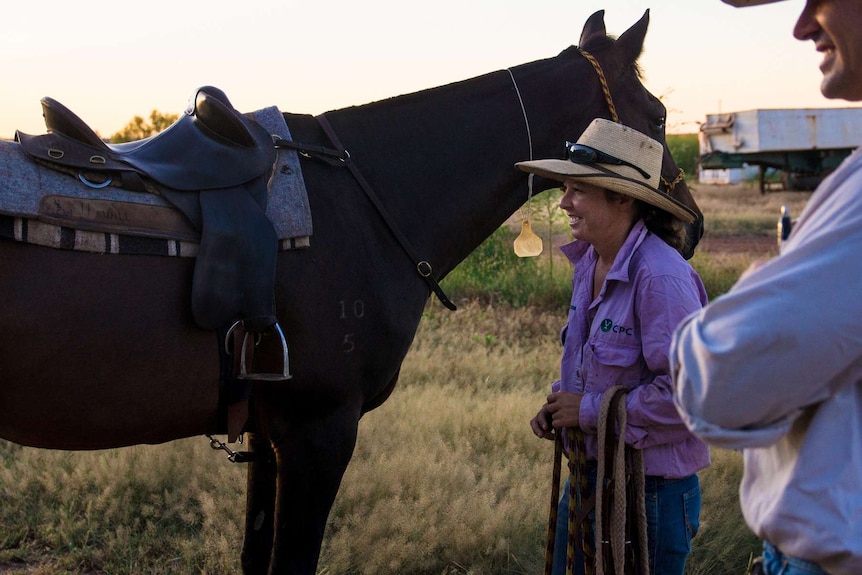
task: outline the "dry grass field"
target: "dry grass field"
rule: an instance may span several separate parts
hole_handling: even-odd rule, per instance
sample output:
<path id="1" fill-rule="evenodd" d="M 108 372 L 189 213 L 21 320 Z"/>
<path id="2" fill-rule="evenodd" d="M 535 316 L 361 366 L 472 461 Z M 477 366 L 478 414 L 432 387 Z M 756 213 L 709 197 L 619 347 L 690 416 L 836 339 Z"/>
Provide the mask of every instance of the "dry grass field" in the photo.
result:
<path id="1" fill-rule="evenodd" d="M 537 575 L 541 573 L 551 486 L 553 444 L 535 438 L 527 426 L 557 374 L 560 349 L 556 335 L 565 318 L 564 312 L 498 306 L 462 300 L 453 314 L 431 299 L 402 371 L 399 385 L 388 402 L 362 419 L 357 448 L 331 515 L 319 571 L 319 575 Z M 230 463 L 202 437 L 156 446 L 76 453 L 24 448 L 0 441 L 0 572 L 4 575 L 238 574 L 246 486 L 243 466 Z M 809 194 L 786 192 L 760 195 L 754 186 L 692 186 L 706 217 L 707 233 L 692 264 L 703 274 L 715 274 L 716 285 L 731 282 L 753 260 L 776 254 L 775 224 L 782 203 L 797 217 Z M 741 466 L 738 453 L 715 451 L 713 465 L 701 474 L 704 496 L 702 523 L 688 567 L 688 575 L 723 575 L 741 573 L 757 543 L 743 524 L 736 498 Z"/>

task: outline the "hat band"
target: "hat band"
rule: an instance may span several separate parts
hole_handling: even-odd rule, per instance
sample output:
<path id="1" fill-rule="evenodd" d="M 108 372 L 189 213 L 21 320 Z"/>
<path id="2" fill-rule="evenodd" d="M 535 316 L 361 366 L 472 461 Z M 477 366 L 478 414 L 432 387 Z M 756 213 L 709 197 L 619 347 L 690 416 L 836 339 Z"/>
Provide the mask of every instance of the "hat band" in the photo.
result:
<path id="1" fill-rule="evenodd" d="M 575 179 L 585 177 L 596 177 L 600 178 L 605 177 L 623 180 L 640 186 L 650 191 L 659 193 L 662 197 L 668 195 L 640 180 L 623 175 L 598 165 L 591 166 L 602 173 L 600 173 L 573 175 L 568 175 L 565 177 Z"/>
<path id="2" fill-rule="evenodd" d="M 568 175 L 565 177 L 574 179 L 583 178 L 611 178 L 628 182 L 648 190 L 678 207 L 693 218 L 696 217 L 695 213 L 689 208 L 678 201 L 667 193 L 652 187 L 648 184 L 640 180 L 622 175 L 612 171 L 599 165 L 591 166 L 601 173 L 573 175 Z M 635 198 L 649 203 L 645 198 Z"/>

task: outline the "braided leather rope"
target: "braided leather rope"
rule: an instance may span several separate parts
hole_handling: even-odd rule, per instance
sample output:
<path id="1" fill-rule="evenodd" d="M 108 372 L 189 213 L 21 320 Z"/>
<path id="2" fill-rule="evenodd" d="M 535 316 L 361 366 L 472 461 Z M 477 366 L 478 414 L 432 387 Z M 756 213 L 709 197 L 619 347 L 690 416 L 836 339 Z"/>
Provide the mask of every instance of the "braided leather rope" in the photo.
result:
<path id="1" fill-rule="evenodd" d="M 612 99 L 608 83 L 601 66 L 594 56 L 582 49 L 579 49 L 580 53 L 592 64 L 597 73 L 603 93 L 611 115 L 611 119 L 615 122 L 620 123 L 620 119 Z M 684 180 L 684 172 L 681 168 L 678 174 L 671 183 L 663 176 L 659 176 L 661 181 L 667 189 L 667 193 L 670 194 L 678 183 Z"/>

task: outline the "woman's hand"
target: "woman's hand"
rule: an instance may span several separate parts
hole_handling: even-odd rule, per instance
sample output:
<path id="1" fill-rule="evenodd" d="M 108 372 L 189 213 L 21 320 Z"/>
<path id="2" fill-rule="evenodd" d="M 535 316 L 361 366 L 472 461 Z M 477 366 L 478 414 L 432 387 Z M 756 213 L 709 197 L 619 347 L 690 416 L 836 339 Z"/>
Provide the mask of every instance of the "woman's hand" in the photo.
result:
<path id="1" fill-rule="evenodd" d="M 564 427 L 577 427 L 579 423 L 579 410 L 583 395 L 569 392 L 558 392 L 550 394 L 547 398 L 547 402 L 530 422 L 531 428 L 537 437 L 554 440 L 555 436 L 555 430 Z"/>
<path id="2" fill-rule="evenodd" d="M 564 427 L 568 427 L 575 428 L 579 426 L 579 416 L 580 406 L 583 396 L 582 394 L 567 392 L 559 392 L 548 395 L 545 407 L 550 417 L 552 426 L 558 429 Z"/>
<path id="3" fill-rule="evenodd" d="M 555 440 L 555 434 L 551 422 L 551 417 L 547 410 L 548 404 L 544 404 L 535 417 L 531 420 L 530 425 L 533 432 L 537 437 L 551 440 Z"/>

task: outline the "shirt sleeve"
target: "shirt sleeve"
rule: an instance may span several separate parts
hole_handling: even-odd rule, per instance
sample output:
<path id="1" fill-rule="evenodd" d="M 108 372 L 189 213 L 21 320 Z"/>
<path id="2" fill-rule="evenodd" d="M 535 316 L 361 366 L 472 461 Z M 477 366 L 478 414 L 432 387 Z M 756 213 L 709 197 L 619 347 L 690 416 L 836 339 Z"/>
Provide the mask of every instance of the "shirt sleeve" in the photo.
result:
<path id="1" fill-rule="evenodd" d="M 639 449 L 670 443 L 675 443 L 689 439 L 691 435 L 674 404 L 673 389 L 668 354 L 674 329 L 688 314 L 701 309 L 707 299 L 701 283 L 693 273 L 691 277 L 681 278 L 670 275 L 663 275 L 651 278 L 639 286 L 636 302 L 636 312 L 642 340 L 642 350 L 648 372 L 655 374 L 652 380 L 629 391 L 627 398 L 627 442 Z"/>
<path id="2" fill-rule="evenodd" d="M 789 250 L 742 279 L 729 291 L 700 312 L 691 314 L 677 329 L 670 349 L 675 382 L 675 402 L 690 430 L 715 446 L 733 449 L 769 446 L 785 435 L 803 410 L 824 400 L 849 381 L 858 384 L 862 366 L 862 299 L 858 290 L 862 282 L 862 210 L 832 209 L 808 225 L 808 231 Z"/>

